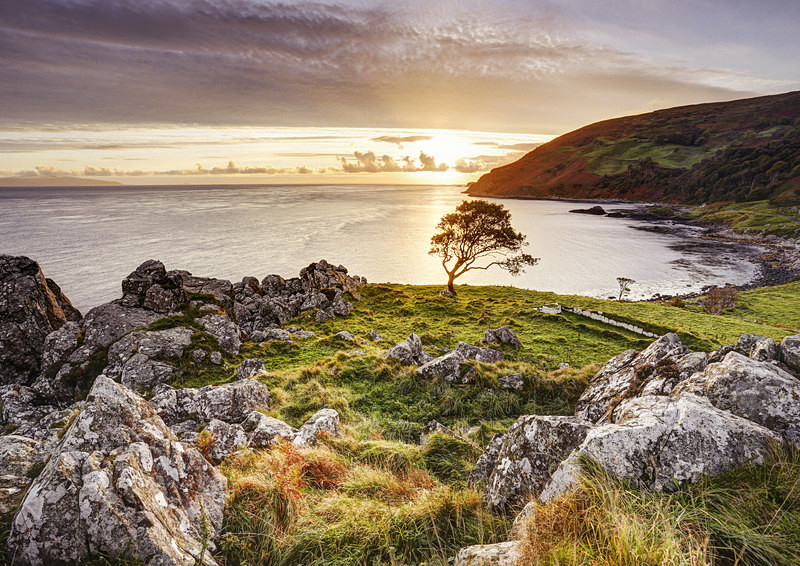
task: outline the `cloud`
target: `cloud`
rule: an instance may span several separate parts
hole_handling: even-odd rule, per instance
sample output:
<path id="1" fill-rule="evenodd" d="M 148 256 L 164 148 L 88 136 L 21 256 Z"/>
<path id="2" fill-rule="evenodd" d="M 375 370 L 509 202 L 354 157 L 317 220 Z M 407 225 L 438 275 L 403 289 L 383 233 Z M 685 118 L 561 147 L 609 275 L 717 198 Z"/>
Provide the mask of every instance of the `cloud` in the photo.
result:
<path id="1" fill-rule="evenodd" d="M 448 170 L 449 166 L 444 163 L 437 164 L 434 157 L 421 152 L 418 159 L 419 164 L 409 156 L 405 156 L 398 162 L 392 157 L 388 155 L 377 156 L 373 151 L 364 152 L 354 151 L 355 161 L 350 161 L 346 158 L 340 158 L 341 170 L 347 173 L 370 173 L 393 172 L 403 172 L 410 173 L 422 171 L 443 172 Z"/>
<path id="2" fill-rule="evenodd" d="M 102 167 L 96 167 L 87 165 L 80 169 L 67 169 L 51 166 L 37 166 L 32 170 L 28 170 L 13 172 L 5 172 L 10 176 L 24 176 L 57 177 L 61 176 L 92 177 L 134 177 L 159 175 L 172 176 L 227 175 L 286 175 L 297 174 L 302 175 L 311 174 L 315 171 L 305 166 L 287 167 L 257 166 L 240 166 L 230 159 L 226 166 L 217 166 L 208 168 L 199 163 L 194 168 L 162 170 L 132 170 Z M 335 171 L 335 169 L 328 168 L 316 171 L 318 173 L 326 173 Z"/>
<path id="3" fill-rule="evenodd" d="M 510 153 L 503 155 L 481 155 L 469 158 L 459 159 L 455 162 L 454 170 L 460 173 L 471 173 L 484 172 L 516 161 L 528 153 L 523 151 Z"/>
<path id="4" fill-rule="evenodd" d="M 433 139 L 433 136 L 427 135 L 410 135 L 406 136 L 382 136 L 370 139 L 372 141 L 396 144 L 401 150 L 404 143 L 412 143 L 422 141 L 427 141 Z"/>
<path id="5" fill-rule="evenodd" d="M 525 143 L 508 144 L 504 144 L 497 142 L 485 141 L 483 142 L 475 142 L 474 145 L 489 146 L 498 149 L 513 151 L 531 151 L 543 143 L 533 143 L 529 142 Z"/>
<path id="6" fill-rule="evenodd" d="M 453 128 L 489 131 L 532 131 L 555 134 L 599 119 L 648 109 L 648 102 L 659 99 L 662 106 L 735 98 L 746 88 L 773 88 L 740 71 L 669 60 L 654 61 L 648 56 L 594 41 L 575 25 L 580 18 L 552 3 L 499 1 L 488 11 L 477 0 L 394 3 L 388 1 L 335 3 L 300 1 L 288 3 L 244 0 L 138 0 L 134 2 L 96 2 L 85 0 L 4 0 L 0 7 L 0 126 L 17 127 L 30 123 L 71 124 L 175 124 Z"/>

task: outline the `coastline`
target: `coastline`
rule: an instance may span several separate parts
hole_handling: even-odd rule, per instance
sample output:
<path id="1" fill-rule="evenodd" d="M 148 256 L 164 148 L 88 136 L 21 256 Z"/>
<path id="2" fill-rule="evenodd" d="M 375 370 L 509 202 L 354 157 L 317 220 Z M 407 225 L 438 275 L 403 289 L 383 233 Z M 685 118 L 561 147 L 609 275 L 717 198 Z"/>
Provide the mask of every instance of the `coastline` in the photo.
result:
<path id="1" fill-rule="evenodd" d="M 753 278 L 745 284 L 734 286 L 741 291 L 774 286 L 792 281 L 800 277 L 800 240 L 771 235 L 738 232 L 726 225 L 677 216 L 673 217 L 664 217 L 648 213 L 646 209 L 655 206 L 666 206 L 676 210 L 688 210 L 687 206 L 655 201 L 636 201 L 621 199 L 588 199 L 557 197 L 539 197 L 520 195 L 501 196 L 485 194 L 469 194 L 464 191 L 468 196 L 480 198 L 552 201 L 600 205 L 624 204 L 638 206 L 637 211 L 623 213 L 606 211 L 606 215 L 612 215 L 638 221 L 658 222 L 667 227 L 675 223 L 703 228 L 701 239 L 750 244 L 762 247 L 765 251 L 749 260 L 757 265 L 757 271 Z M 673 297 L 692 298 L 705 294 L 712 286 L 708 286 L 701 291 L 673 296 L 655 295 L 646 301 L 669 299 Z"/>

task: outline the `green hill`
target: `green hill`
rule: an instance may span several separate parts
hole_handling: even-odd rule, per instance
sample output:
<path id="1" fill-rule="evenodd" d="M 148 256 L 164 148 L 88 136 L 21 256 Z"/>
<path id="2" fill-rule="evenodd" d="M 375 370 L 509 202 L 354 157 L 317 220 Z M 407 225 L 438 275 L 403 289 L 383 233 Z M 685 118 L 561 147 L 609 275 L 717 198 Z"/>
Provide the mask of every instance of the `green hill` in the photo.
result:
<path id="1" fill-rule="evenodd" d="M 767 200 L 775 206 L 795 206 L 800 204 L 800 96 L 799 92 L 724 102 L 679 107 L 594 123 L 559 137 L 537 148 L 514 163 L 492 170 L 469 187 L 467 193 L 477 196 L 596 198 L 647 200 L 694 204 L 710 202 Z"/>

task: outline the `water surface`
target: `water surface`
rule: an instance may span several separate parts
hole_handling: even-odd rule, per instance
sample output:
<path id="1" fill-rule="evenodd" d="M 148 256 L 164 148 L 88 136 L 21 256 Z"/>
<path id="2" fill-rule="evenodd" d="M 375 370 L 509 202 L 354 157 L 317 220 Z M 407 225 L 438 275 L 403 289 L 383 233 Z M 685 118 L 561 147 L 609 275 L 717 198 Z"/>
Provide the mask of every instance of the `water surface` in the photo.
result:
<path id="1" fill-rule="evenodd" d="M 271 272 L 294 277 L 302 267 L 321 258 L 347 266 L 351 273 L 366 276 L 369 281 L 436 284 L 446 281 L 439 259 L 427 255 L 430 238 L 439 219 L 466 198 L 458 187 L 362 186 L 293 186 L 0 188 L 0 253 L 29 256 L 40 263 L 47 277 L 53 278 L 81 311 L 121 296 L 120 281 L 147 258 L 161 259 L 168 269 L 186 269 L 197 275 L 237 280 L 250 275 L 260 278 Z M 672 229 L 631 220 L 567 213 L 580 205 L 555 201 L 501 200 L 511 212 L 513 225 L 528 236 L 528 252 L 542 260 L 518 278 L 498 269 L 466 273 L 457 283 L 506 285 L 599 297 L 616 296 L 618 276 L 632 277 L 631 299 L 696 291 L 709 284 L 743 283 L 754 277 L 755 265 L 746 260 L 758 251 L 752 246 L 703 241 L 695 229 L 679 227 Z"/>

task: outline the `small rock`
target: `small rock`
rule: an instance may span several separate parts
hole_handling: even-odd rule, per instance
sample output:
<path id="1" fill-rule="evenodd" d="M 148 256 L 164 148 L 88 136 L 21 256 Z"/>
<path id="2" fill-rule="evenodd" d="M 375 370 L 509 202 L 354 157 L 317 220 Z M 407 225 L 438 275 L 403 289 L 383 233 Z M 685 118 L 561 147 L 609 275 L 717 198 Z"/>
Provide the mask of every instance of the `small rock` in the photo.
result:
<path id="1" fill-rule="evenodd" d="M 516 566 L 522 557 L 519 547 L 519 541 L 508 541 L 500 543 L 484 545 L 477 545 L 463 548 L 459 550 L 455 558 L 454 566 Z"/>
<path id="2" fill-rule="evenodd" d="M 450 382 L 457 382 L 461 380 L 461 366 L 466 361 L 463 355 L 457 351 L 453 351 L 434 359 L 418 367 L 417 374 L 425 379 L 432 379 L 436 377 L 441 377 Z"/>
<path id="3" fill-rule="evenodd" d="M 508 344 L 518 348 L 522 347 L 521 343 L 513 330 L 507 327 L 503 326 L 495 330 L 491 329 L 487 329 L 483 340 L 484 343 L 493 343 L 498 342 L 504 344 Z"/>
<path id="4" fill-rule="evenodd" d="M 518 390 L 522 388 L 524 384 L 524 379 L 522 373 L 516 373 L 508 375 L 499 377 L 498 382 L 501 387 L 508 389 Z"/>
<path id="5" fill-rule="evenodd" d="M 502 360 L 503 356 L 502 352 L 489 348 L 485 348 L 471 345 L 463 342 L 459 342 L 455 350 L 457 352 L 462 355 L 465 360 L 475 360 L 482 363 L 492 364 Z"/>
<path id="6" fill-rule="evenodd" d="M 366 333 L 365 337 L 372 341 L 380 341 L 384 339 L 379 333 L 374 330 L 371 330 Z"/>
<path id="7" fill-rule="evenodd" d="M 341 433 L 340 420 L 338 412 L 333 409 L 321 409 L 306 421 L 300 428 L 292 442 L 296 445 L 302 447 L 313 446 L 317 444 L 319 435 L 325 433 L 337 438 Z"/>
<path id="8" fill-rule="evenodd" d="M 238 354 L 241 344 L 238 327 L 226 316 L 218 314 L 210 314 L 196 320 L 207 332 L 216 338 L 221 348 L 231 354 Z"/>
<path id="9" fill-rule="evenodd" d="M 369 355 L 364 351 L 359 349 L 353 349 L 355 350 L 351 350 L 345 355 L 350 356 L 365 356 Z"/>
<path id="10" fill-rule="evenodd" d="M 570 367 L 570 364 L 565 362 L 561 362 L 560 364 L 559 362 L 558 369 L 561 370 L 566 369 Z"/>
<path id="11" fill-rule="evenodd" d="M 458 435 L 449 428 L 435 420 L 432 420 L 422 429 L 419 442 L 422 447 L 426 446 L 431 436 L 438 433 L 443 434 L 455 438 L 459 438 Z"/>
<path id="12" fill-rule="evenodd" d="M 202 349 L 197 349 L 192 352 L 192 360 L 196 363 L 201 363 L 205 360 L 207 356 L 207 352 Z"/>
<path id="13" fill-rule="evenodd" d="M 248 434 L 249 440 L 249 446 L 252 448 L 265 448 L 270 446 L 279 439 L 288 441 L 292 441 L 297 434 L 298 430 L 279 420 L 273 417 L 268 416 L 258 411 L 252 411 L 242 425 L 243 430 Z"/>
<path id="14" fill-rule="evenodd" d="M 420 338 L 412 332 L 405 341 L 398 344 L 391 348 L 384 356 L 385 359 L 392 358 L 399 360 L 402 364 L 409 365 L 423 365 L 434 358 L 422 350 L 422 344 Z"/>
<path id="15" fill-rule="evenodd" d="M 796 335 L 786 337 L 781 341 L 780 348 L 780 360 L 793 371 L 800 376 L 800 334 Z"/>
<path id="16" fill-rule="evenodd" d="M 351 333 L 347 331 L 340 331 L 335 334 L 334 337 L 345 341 L 354 342 L 358 342 L 355 336 Z"/>
<path id="17" fill-rule="evenodd" d="M 215 351 L 210 354 L 210 358 L 209 358 L 211 363 L 217 365 L 221 365 L 223 360 L 221 352 Z"/>
<path id="18" fill-rule="evenodd" d="M 266 368 L 263 360 L 256 358 L 251 358 L 243 361 L 237 370 L 236 377 L 238 380 L 247 379 L 266 373 Z"/>
<path id="19" fill-rule="evenodd" d="M 242 426 L 237 424 L 232 424 L 216 419 L 212 419 L 208 424 L 204 430 L 211 438 L 208 455 L 215 460 L 220 461 L 236 450 L 246 447 L 248 443 L 248 439 Z"/>

